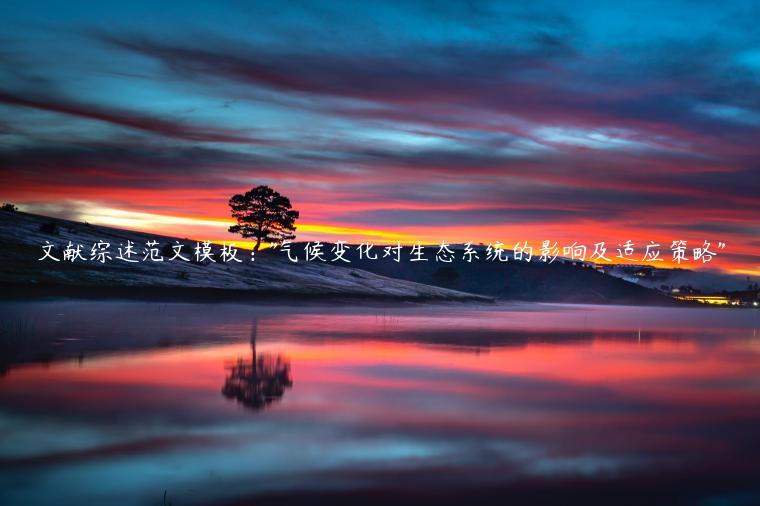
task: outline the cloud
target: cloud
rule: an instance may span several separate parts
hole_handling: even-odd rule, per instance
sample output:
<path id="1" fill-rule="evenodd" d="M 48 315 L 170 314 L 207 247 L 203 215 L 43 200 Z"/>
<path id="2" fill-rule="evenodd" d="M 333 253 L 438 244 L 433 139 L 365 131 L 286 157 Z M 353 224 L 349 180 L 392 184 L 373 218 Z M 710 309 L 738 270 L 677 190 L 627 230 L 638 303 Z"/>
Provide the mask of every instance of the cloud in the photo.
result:
<path id="1" fill-rule="evenodd" d="M 216 12 L 183 11 L 169 30 L 149 22 L 119 21 L 105 34 L 85 11 L 70 19 L 61 12 L 57 38 L 40 28 L 35 39 L 8 40 L 15 51 L 0 57 L 0 106 L 10 113 L 0 123 L 0 174 L 12 183 L 0 191 L 4 200 L 38 203 L 64 196 L 137 212 L 224 216 L 227 194 L 255 184 L 269 184 L 286 193 L 315 227 L 415 228 L 426 233 L 511 225 L 543 235 L 557 230 L 598 235 L 614 232 L 629 236 L 646 227 L 660 234 L 678 233 L 725 237 L 748 245 L 759 204 L 760 81 L 751 51 L 756 38 L 748 10 L 726 5 L 718 14 L 706 6 L 669 5 L 642 26 L 640 7 L 603 8 L 493 4 L 449 5 L 367 3 L 348 9 L 310 3 L 274 9 L 260 4 L 238 19 Z M 681 20 L 687 11 L 692 22 L 686 31 Z"/>
<path id="2" fill-rule="evenodd" d="M 243 135 L 228 129 L 216 129 L 195 126 L 185 123 L 145 114 L 136 113 L 122 109 L 111 108 L 72 101 L 59 97 L 41 97 L 31 98 L 0 90 L 0 104 L 43 110 L 93 120 L 100 121 L 123 127 L 142 131 L 166 137 L 191 141 L 206 142 L 266 144 L 270 142 Z"/>
<path id="3" fill-rule="evenodd" d="M 462 129 L 500 130 L 542 141 L 529 131 L 535 125 L 572 125 L 590 128 L 613 127 L 637 130 L 637 141 L 657 145 L 674 141 L 690 147 L 699 142 L 714 150 L 712 136 L 719 136 L 727 146 L 755 148 L 751 140 L 758 128 L 725 118 L 705 117 L 698 104 L 704 101 L 740 104 L 750 114 L 760 110 L 760 85 L 750 71 L 727 63 L 727 49 L 710 41 L 687 45 L 662 42 L 662 47 L 598 60 L 554 39 L 525 47 L 472 44 L 408 47 L 402 52 L 344 53 L 290 52 L 207 36 L 203 43 L 173 43 L 143 36 L 101 35 L 100 40 L 158 61 L 171 77 L 191 81 L 204 82 L 223 87 L 224 83 L 265 88 L 285 94 L 332 97 L 321 105 L 325 112 L 367 119 L 380 119 Z"/>

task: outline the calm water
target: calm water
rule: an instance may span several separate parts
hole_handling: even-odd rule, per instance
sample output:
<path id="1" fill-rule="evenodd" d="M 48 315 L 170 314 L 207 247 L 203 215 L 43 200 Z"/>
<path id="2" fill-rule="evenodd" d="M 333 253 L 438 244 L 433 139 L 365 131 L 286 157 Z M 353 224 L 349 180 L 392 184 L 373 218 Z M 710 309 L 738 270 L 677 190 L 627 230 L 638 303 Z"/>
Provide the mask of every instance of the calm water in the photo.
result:
<path id="1" fill-rule="evenodd" d="M 172 505 L 291 501 L 364 502 L 369 498 L 406 498 L 413 502 L 579 503 L 609 502 L 760 504 L 760 311 L 540 305 L 345 307 L 289 307 L 244 305 L 57 301 L 1 304 L 2 355 L 0 385 L 0 504 L 163 504 L 164 490 Z"/>

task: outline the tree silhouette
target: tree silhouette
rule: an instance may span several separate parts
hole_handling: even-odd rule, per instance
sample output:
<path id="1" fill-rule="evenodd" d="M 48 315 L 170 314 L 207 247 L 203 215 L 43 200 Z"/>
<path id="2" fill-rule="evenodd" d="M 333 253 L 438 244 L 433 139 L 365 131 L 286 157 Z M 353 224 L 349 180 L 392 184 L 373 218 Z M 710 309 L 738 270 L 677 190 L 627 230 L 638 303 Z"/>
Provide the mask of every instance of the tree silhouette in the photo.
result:
<path id="1" fill-rule="evenodd" d="M 229 371 L 222 389 L 222 394 L 229 399 L 234 399 L 246 406 L 256 410 L 262 409 L 283 396 L 286 388 L 292 387 L 292 380 L 290 372 L 290 361 L 280 355 L 275 355 L 264 353 L 257 355 L 256 346 L 257 323 L 254 319 L 251 337 L 252 360 L 248 362 L 239 357 L 236 363 L 228 367 Z"/>
<path id="2" fill-rule="evenodd" d="M 261 242 L 267 242 L 278 244 L 294 238 L 295 222 L 299 217 L 299 211 L 293 210 L 289 199 L 267 186 L 262 185 L 254 188 L 244 194 L 237 194 L 231 197 L 229 201 L 233 218 L 237 219 L 237 224 L 228 228 L 230 233 L 239 233 L 245 238 L 256 237 L 255 251 L 259 250 Z"/>

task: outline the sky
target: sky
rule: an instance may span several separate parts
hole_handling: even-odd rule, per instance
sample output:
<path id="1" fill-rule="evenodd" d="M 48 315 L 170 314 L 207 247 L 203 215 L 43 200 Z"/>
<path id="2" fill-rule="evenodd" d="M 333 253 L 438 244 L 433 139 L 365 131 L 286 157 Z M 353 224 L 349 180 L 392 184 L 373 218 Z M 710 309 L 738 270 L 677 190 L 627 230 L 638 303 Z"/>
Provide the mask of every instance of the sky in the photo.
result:
<path id="1" fill-rule="evenodd" d="M 666 259 L 673 240 L 687 240 L 689 248 L 722 241 L 727 244 L 711 264 L 687 264 L 760 277 L 760 24 L 760 4 L 751 1 L 697 2 L 520 2 L 40 2 L 5 1 L 0 6 L 0 197 L 28 211 L 153 232 L 230 241 L 228 197 L 265 183 L 289 197 L 300 214 L 296 239 L 435 243 L 516 241 L 594 244 L 604 240 L 613 256 L 617 244 L 633 240 L 639 257 L 650 240 L 661 244 Z"/>

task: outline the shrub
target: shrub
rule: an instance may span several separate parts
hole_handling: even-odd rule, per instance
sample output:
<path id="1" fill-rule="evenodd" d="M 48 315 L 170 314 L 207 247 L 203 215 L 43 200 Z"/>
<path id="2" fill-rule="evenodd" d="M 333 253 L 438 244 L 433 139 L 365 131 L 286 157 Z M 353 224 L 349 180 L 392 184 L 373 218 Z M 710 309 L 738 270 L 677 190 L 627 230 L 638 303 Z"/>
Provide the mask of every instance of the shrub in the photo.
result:
<path id="1" fill-rule="evenodd" d="M 0 210 L 8 212 L 12 212 L 14 213 L 18 211 L 18 207 L 11 203 L 3 203 L 1 207 L 0 205 Z"/>

